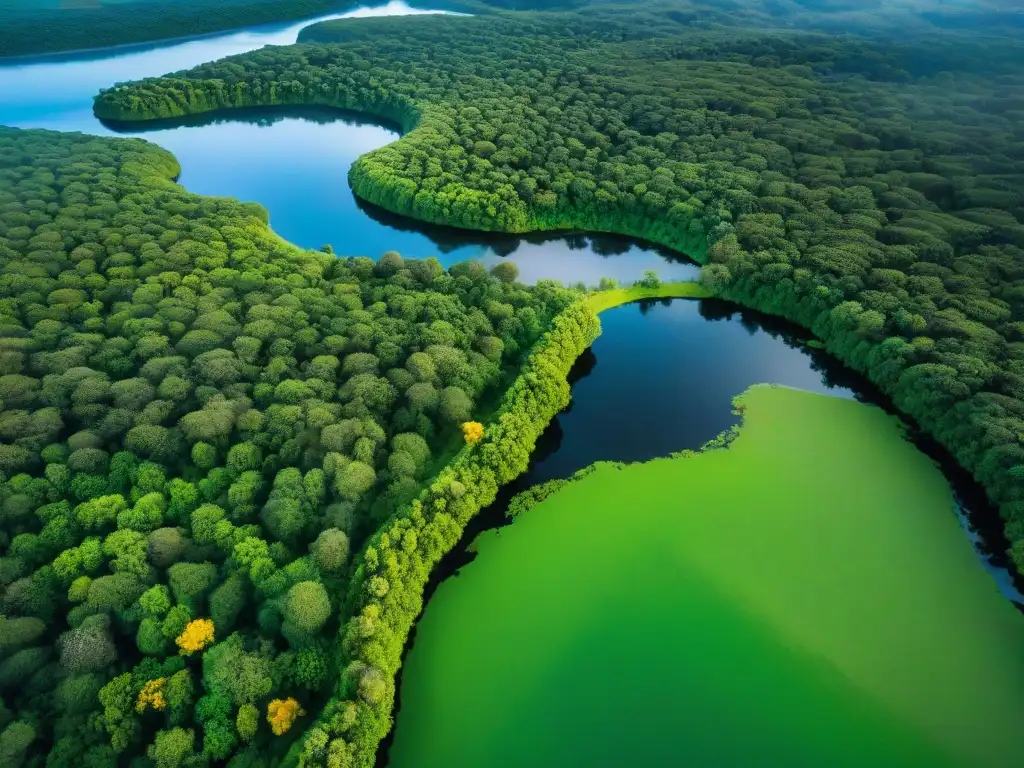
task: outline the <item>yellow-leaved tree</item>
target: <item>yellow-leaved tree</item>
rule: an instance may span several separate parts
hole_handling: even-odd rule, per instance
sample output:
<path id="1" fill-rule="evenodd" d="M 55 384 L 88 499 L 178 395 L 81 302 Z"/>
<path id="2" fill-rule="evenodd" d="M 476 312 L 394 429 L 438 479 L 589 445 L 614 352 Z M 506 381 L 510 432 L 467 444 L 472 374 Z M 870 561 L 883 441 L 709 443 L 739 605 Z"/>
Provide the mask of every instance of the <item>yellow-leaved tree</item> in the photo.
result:
<path id="1" fill-rule="evenodd" d="M 464 422 L 461 426 L 466 443 L 471 445 L 479 441 L 484 436 L 484 428 L 482 424 L 478 422 Z"/>
<path id="2" fill-rule="evenodd" d="M 286 699 L 274 699 L 268 704 L 267 715 L 267 720 L 274 734 L 280 736 L 287 732 L 292 726 L 297 717 L 305 714 L 297 701 L 290 697 Z"/>
<path id="3" fill-rule="evenodd" d="M 149 708 L 160 711 L 166 708 L 167 702 L 164 693 L 165 678 L 161 677 L 147 682 L 139 693 L 136 703 L 136 712 L 141 713 Z"/>
<path id="4" fill-rule="evenodd" d="M 197 619 L 188 623 L 184 630 L 176 639 L 176 643 L 180 649 L 180 654 L 187 655 L 203 649 L 214 641 L 214 623 L 208 619 Z"/>

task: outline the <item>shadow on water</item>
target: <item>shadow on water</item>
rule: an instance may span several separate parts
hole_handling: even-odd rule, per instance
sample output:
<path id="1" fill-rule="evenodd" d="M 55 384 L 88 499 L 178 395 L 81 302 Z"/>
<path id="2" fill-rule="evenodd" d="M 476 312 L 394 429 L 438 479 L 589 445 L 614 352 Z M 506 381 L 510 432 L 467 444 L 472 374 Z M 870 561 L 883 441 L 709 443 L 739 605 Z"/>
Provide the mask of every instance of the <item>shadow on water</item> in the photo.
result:
<path id="1" fill-rule="evenodd" d="M 100 123 L 109 130 L 121 135 L 141 136 L 149 133 L 186 128 L 197 128 L 234 123 L 265 127 L 269 127 L 291 119 L 322 125 L 337 123 L 346 126 L 368 126 L 379 127 L 397 134 L 402 130 L 398 123 L 382 118 L 371 117 L 362 112 L 324 107 L 288 107 L 277 108 L 255 107 L 231 108 L 193 115 L 142 121 L 127 121 L 100 119 Z"/>
<path id="2" fill-rule="evenodd" d="M 820 349 L 806 346 L 812 336 L 796 325 L 719 300 L 652 300 L 633 303 L 601 315 L 606 331 L 576 362 L 567 377 L 573 391 L 573 402 L 554 419 L 538 440 L 527 472 L 499 491 L 496 501 L 470 520 L 459 542 L 434 568 L 423 594 L 424 610 L 442 582 L 455 576 L 476 558 L 475 542 L 482 533 L 509 525 L 506 511 L 513 496 L 546 480 L 569 476 L 597 460 L 632 462 L 654 458 L 630 440 L 615 440 L 602 445 L 603 455 L 597 457 L 580 450 L 575 434 L 592 416 L 595 403 L 587 401 L 600 391 L 590 385 L 608 379 L 620 383 L 642 383 L 666 371 L 663 360 L 651 359 L 651 369 L 629 378 L 623 376 L 622 353 L 638 341 L 611 328 L 617 315 L 632 310 L 646 325 L 664 307 L 696 307 L 696 314 L 705 328 L 718 326 L 752 337 L 767 336 L 777 345 L 799 353 L 805 359 L 806 369 L 821 377 L 818 389 L 880 407 L 891 415 L 900 417 L 877 388 Z M 981 561 L 996 582 L 1002 594 L 1024 612 L 1024 581 L 1009 564 L 1002 520 L 980 487 L 942 447 L 900 418 L 909 440 L 941 469 L 953 492 L 958 516 Z M 602 408 L 653 409 L 669 424 L 666 412 L 682 406 L 688 391 L 680 388 L 678 400 L 666 402 L 623 387 L 617 401 L 599 403 Z M 729 408 L 722 407 L 713 423 L 724 425 L 712 433 L 694 432 L 680 438 L 679 445 L 655 455 L 665 455 L 675 450 L 695 449 L 740 420 Z M 689 338 L 680 339 L 678 326 L 662 339 L 664 357 L 684 354 Z M 394 728 L 378 748 L 376 766 L 387 766 Z M 736 362 L 731 349 L 725 349 L 710 365 L 731 366 Z M 401 706 L 402 669 L 396 679 L 396 700 L 392 720 L 396 723 Z M 412 627 L 403 652 L 403 665 L 416 640 L 417 626 Z M 754 375 L 765 374 L 755 364 L 749 372 Z M 709 376 L 706 367 L 698 375 Z"/>
<path id="3" fill-rule="evenodd" d="M 563 242 L 569 251 L 589 251 L 596 255 L 609 258 L 628 254 L 632 249 L 640 248 L 656 254 L 668 263 L 692 265 L 693 261 L 676 252 L 659 245 L 633 237 L 614 234 L 559 230 L 555 231 L 514 234 L 465 229 L 444 225 L 421 222 L 404 215 L 394 213 L 357 197 L 356 206 L 369 218 L 390 229 L 417 232 L 429 238 L 436 246 L 439 253 L 449 253 L 465 247 L 486 247 L 498 256 L 505 258 L 513 255 L 525 245 L 542 246 L 556 241 Z"/>

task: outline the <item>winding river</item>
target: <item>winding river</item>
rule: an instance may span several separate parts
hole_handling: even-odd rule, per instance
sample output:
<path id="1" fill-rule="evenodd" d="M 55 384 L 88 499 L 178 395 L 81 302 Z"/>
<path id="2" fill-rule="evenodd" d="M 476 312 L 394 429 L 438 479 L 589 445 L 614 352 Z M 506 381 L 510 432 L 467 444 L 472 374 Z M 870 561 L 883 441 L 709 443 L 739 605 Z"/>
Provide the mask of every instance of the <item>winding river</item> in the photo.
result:
<path id="1" fill-rule="evenodd" d="M 175 153 L 182 165 L 181 181 L 191 192 L 257 201 L 269 210 L 273 229 L 288 240 L 310 249 L 331 243 L 339 253 L 376 257 L 391 249 L 411 258 L 435 255 L 446 265 L 473 258 L 492 264 L 504 258 L 514 259 L 525 282 L 548 278 L 594 285 L 604 275 L 629 283 L 651 268 L 667 281 L 694 278 L 699 269 L 685 259 L 625 238 L 605 236 L 495 237 L 410 222 L 356 200 L 347 184 L 347 171 L 355 157 L 397 139 L 397 129 L 326 110 L 294 110 L 287 112 L 245 111 L 198 120 L 148 126 L 137 134 Z M 504 496 L 538 482 L 565 476 L 598 460 L 640 461 L 699 446 L 736 422 L 730 399 L 753 383 L 771 382 L 843 397 L 878 401 L 869 387 L 806 343 L 808 336 L 788 325 L 714 301 L 663 301 L 635 303 L 602 314 L 603 334 L 572 371 L 573 403 L 546 431 L 531 468 Z M 0 64 L 0 125 L 117 135 L 92 115 L 93 94 L 115 82 L 162 74 L 267 45 L 292 43 L 304 25 L 329 18 L 425 13 L 398 1 L 294 24 L 255 28 L 188 41 Z M 983 563 L 1008 599 L 1024 602 L 1005 567 L 1004 542 L 995 517 L 979 491 L 943 454 L 924 440 L 917 444 L 943 466 L 961 504 L 957 511 Z M 503 523 L 502 501 L 474 519 L 461 547 L 446 558 L 430 589 L 471 559 L 468 544 L 483 530 Z"/>
<path id="2" fill-rule="evenodd" d="M 397 125 L 389 127 L 327 109 L 242 111 L 195 120 L 148 124 L 133 132 L 175 153 L 183 169 L 179 181 L 192 192 L 259 202 L 270 211 L 271 225 L 283 238 L 309 249 L 331 243 L 339 253 L 377 257 L 390 249 L 412 258 L 438 257 L 445 266 L 476 257 L 488 265 L 513 257 L 525 282 L 548 278 L 594 285 L 604 276 L 630 283 L 651 268 L 667 281 L 694 278 L 698 268 L 683 258 L 618 237 L 492 237 L 441 227 L 417 227 L 355 199 L 347 183 L 347 172 L 356 157 L 398 139 Z M 102 135 L 119 135 L 92 114 L 92 100 L 99 90 L 120 81 L 160 75 L 269 45 L 292 44 L 303 27 L 321 20 L 370 16 L 439 13 L 412 8 L 401 0 L 325 16 L 298 23 L 260 27 L 193 40 L 15 62 L 0 66 L 0 124 Z"/>

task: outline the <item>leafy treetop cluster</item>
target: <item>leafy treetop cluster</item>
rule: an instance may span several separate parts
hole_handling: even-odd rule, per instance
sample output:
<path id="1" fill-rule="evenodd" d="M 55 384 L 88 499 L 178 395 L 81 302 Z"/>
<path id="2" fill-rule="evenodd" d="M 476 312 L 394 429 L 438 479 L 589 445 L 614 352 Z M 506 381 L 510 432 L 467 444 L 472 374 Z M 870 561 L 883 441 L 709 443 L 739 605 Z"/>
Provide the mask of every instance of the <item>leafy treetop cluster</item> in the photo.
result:
<path id="1" fill-rule="evenodd" d="M 237 765 L 276 765 L 289 746 L 285 735 L 304 710 L 315 712 L 337 676 L 333 638 L 344 619 L 351 557 L 377 525 L 419 492 L 424 481 L 463 440 L 461 432 L 571 297 L 551 282 L 524 288 L 509 268 L 492 277 L 476 263 L 443 270 L 436 260 L 407 261 L 392 252 L 375 261 L 298 250 L 273 235 L 259 206 L 190 195 L 170 181 L 180 171 L 171 155 L 145 142 L 0 128 L 0 750 L 4 765 L 110 767 L 129 755 L 134 765 L 199 766 L 235 757 Z"/>

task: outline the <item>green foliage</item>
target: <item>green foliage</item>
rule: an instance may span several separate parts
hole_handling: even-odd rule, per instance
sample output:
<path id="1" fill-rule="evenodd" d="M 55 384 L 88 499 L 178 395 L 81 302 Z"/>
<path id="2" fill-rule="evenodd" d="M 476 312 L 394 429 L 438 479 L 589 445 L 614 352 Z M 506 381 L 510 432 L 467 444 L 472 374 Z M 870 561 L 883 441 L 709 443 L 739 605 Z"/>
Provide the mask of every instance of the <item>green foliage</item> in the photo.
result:
<path id="1" fill-rule="evenodd" d="M 17 721 L 8 725 L 0 734 L 0 764 L 14 768 L 22 764 L 26 751 L 36 737 L 36 730 L 31 724 L 21 721 Z"/>
<path id="2" fill-rule="evenodd" d="M 178 768 L 185 764 L 187 758 L 192 755 L 195 741 L 195 735 L 193 731 L 180 728 L 175 728 L 171 730 L 158 732 L 155 737 L 154 744 L 149 747 L 148 755 L 158 768 Z"/>
<path id="3" fill-rule="evenodd" d="M 313 581 L 303 581 L 292 586 L 287 594 L 284 609 L 285 622 L 283 630 L 290 639 L 297 638 L 298 642 L 320 629 L 330 616 L 332 609 L 329 597 L 323 585 Z"/>
<path id="4" fill-rule="evenodd" d="M 94 48 L 187 36 L 195 36 L 244 27 L 304 18 L 328 12 L 335 12 L 347 3 L 336 0 L 287 0 L 283 2 L 267 2 L 263 0 L 221 0 L 215 4 L 194 0 L 124 0 L 114 3 L 86 4 L 74 6 L 60 6 L 41 0 L 26 0 L 0 6 L 0 49 L 5 57 Z"/>
<path id="5" fill-rule="evenodd" d="M 168 568 L 168 577 L 170 589 L 178 603 L 194 609 L 198 606 L 206 592 L 212 589 L 217 582 L 217 567 L 211 563 L 178 563 Z"/>
<path id="6" fill-rule="evenodd" d="M 63 667 L 105 680 L 92 714 L 110 738 L 38 715 L 45 691 L 59 686 L 53 649 L 23 646 L 0 661 L 0 678 L 14 718 L 32 723 L 59 754 L 110 766 L 113 751 L 177 760 L 190 730 L 201 761 L 228 760 L 251 733 L 234 711 L 240 701 L 326 688 L 343 668 L 339 689 L 302 746 L 304 764 L 368 765 L 390 722 L 394 675 L 428 575 L 472 515 L 525 467 L 539 432 L 569 397 L 564 374 L 599 329 L 591 309 L 549 282 L 524 288 L 504 262 L 493 276 L 478 264 L 442 267 L 388 253 L 379 261 L 300 251 L 272 236 L 263 213 L 229 200 L 192 197 L 169 181 L 181 170 L 169 155 L 143 142 L 0 129 L 0 337 L 2 583 L 4 616 L 51 625 Z M 360 158 L 350 176 L 357 194 L 386 208 L 430 221 L 494 230 L 595 229 L 637 235 L 703 259 L 707 289 L 813 328 L 830 352 L 869 376 L 979 478 L 1007 516 L 1019 563 L 1024 526 L 1019 319 L 1023 202 L 1015 101 L 1004 95 L 1019 86 L 1019 43 L 994 36 L 983 47 L 958 33 L 874 38 L 831 38 L 797 29 L 828 26 L 827 14 L 766 9 L 745 0 L 729 5 L 653 0 L 638 7 L 593 0 L 577 13 L 375 20 L 323 25 L 302 33 L 307 45 L 263 50 L 100 94 L 95 111 L 109 118 L 156 118 L 239 106 L 317 104 L 358 109 L 402 123 L 404 139 Z M 203 657 L 203 684 L 184 677 L 172 643 L 190 620 L 214 616 L 216 641 Z M 442 466 L 461 422 L 473 419 L 529 353 L 529 360 L 479 441 Z M 176 713 L 138 717 L 133 704 L 143 685 L 161 676 L 179 681 Z M 324 641 L 341 627 L 340 650 L 326 655 Z M 229 657 L 247 671 L 237 682 L 225 672 Z M 10 684 L 31 679 L 39 696 Z M 104 664 L 114 640 L 123 656 Z"/>
<path id="7" fill-rule="evenodd" d="M 246 742 L 251 741 L 258 729 L 260 720 L 260 712 L 252 703 L 246 703 L 241 706 L 236 717 L 236 728 L 241 739 Z"/>
<path id="8" fill-rule="evenodd" d="M 975 17 L 966 32 L 958 20 L 936 25 L 911 4 L 867 3 L 837 14 L 807 4 L 657 0 L 626 6 L 611 0 L 594 0 L 570 14 L 491 14 L 467 18 L 387 19 L 319 24 L 302 31 L 298 46 L 263 49 L 166 77 L 115 87 L 97 96 L 96 113 L 111 118 L 148 119 L 245 106 L 312 104 L 355 109 L 399 121 L 404 138 L 358 159 L 349 180 L 360 198 L 418 219 L 469 228 L 513 232 L 586 229 L 634 235 L 705 261 L 703 284 L 712 293 L 801 324 L 815 333 L 832 355 L 868 378 L 979 480 L 1007 521 L 1012 554 L 1024 534 L 1024 416 L 1024 348 L 1020 323 L 1024 254 L 1024 174 L 1016 103 L 1005 95 L 1021 88 L 1022 43 L 1000 11 Z M 423 347 L 402 366 L 417 380 L 407 388 L 403 431 L 415 431 L 419 413 L 443 428 L 470 417 L 477 404 L 445 328 L 431 325 Z M 359 467 L 369 447 L 346 427 L 330 431 L 329 449 L 345 457 L 333 481 L 344 499 L 358 502 L 369 475 Z M 370 372 L 355 375 L 341 393 L 365 393 L 367 412 L 386 406 L 390 391 Z M 519 349 L 509 320 L 498 320 L 495 335 L 507 350 Z M 411 464 L 401 455 L 388 463 L 394 477 L 407 476 Z M 488 359 L 494 344 L 481 339 L 472 351 Z M 473 275 L 474 266 L 450 270 L 459 279 Z"/>
<path id="9" fill-rule="evenodd" d="M 61 635 L 58 643 L 61 665 L 72 674 L 103 670 L 117 660 L 117 651 L 111 639 L 109 618 L 103 614 L 97 614 L 86 618 L 77 628 L 71 629 Z"/>
<path id="10" fill-rule="evenodd" d="M 32 723 L 38 732 L 25 756 L 36 763 L 50 744 L 53 764 L 110 766 L 118 753 L 159 763 L 197 765 L 238 756 L 237 704 L 328 689 L 336 674 L 331 639 L 347 616 L 340 609 L 350 585 L 348 554 L 360 548 L 377 525 L 418 493 L 431 457 L 442 457 L 456 433 L 433 407 L 412 413 L 416 373 L 443 387 L 458 387 L 471 408 L 509 379 L 526 350 L 571 299 L 550 282 L 533 288 L 501 281 L 480 270 L 452 268 L 390 256 L 379 271 L 371 261 L 300 251 L 273 236 L 260 212 L 232 201 L 191 196 L 169 180 L 179 172 L 173 157 L 146 143 L 0 128 L 0 358 L 10 371 L 0 378 L 0 439 L 7 448 L 0 483 L 0 689 L 13 719 Z M 203 663 L 203 680 L 191 678 L 174 642 L 196 618 L 214 621 L 214 644 L 186 663 Z M 147 683 L 164 678 L 165 709 L 136 712 L 136 698 Z M 500 355 L 478 353 L 498 336 L 509 340 Z M 532 324 L 502 329 L 500 317 L 534 317 Z M 297 729 L 277 742 L 284 751 Z"/>
<path id="11" fill-rule="evenodd" d="M 247 652 L 244 648 L 242 635 L 236 633 L 210 648 L 203 655 L 203 683 L 206 690 L 226 695 L 236 706 L 264 699 L 270 694 L 275 682 L 271 660 L 265 653 Z"/>
<path id="12" fill-rule="evenodd" d="M 310 551 L 319 567 L 325 572 L 330 573 L 340 571 L 347 561 L 349 552 L 349 541 L 344 531 L 334 528 L 324 530 L 310 546 Z M 391 457 L 401 455 L 396 453 Z"/>
<path id="13" fill-rule="evenodd" d="M 583 300 L 578 300 L 556 317 L 551 328 L 534 349 L 480 441 L 466 448 L 432 480 L 426 491 L 388 522 L 370 541 L 358 563 L 352 591 L 357 610 L 343 629 L 342 662 L 345 666 L 340 695 L 328 704 L 315 727 L 308 731 L 303 748 L 304 760 L 327 759 L 327 740 L 337 744 L 332 753 L 339 759 L 358 765 L 373 765 L 377 745 L 390 729 L 394 693 L 393 678 L 400 665 L 405 639 L 419 611 L 422 593 L 432 567 L 458 542 L 466 522 L 484 506 L 493 502 L 499 488 L 526 470 L 536 440 L 556 413 L 569 403 L 569 387 L 565 378 L 576 359 L 597 337 L 600 327 L 596 316 Z"/>

